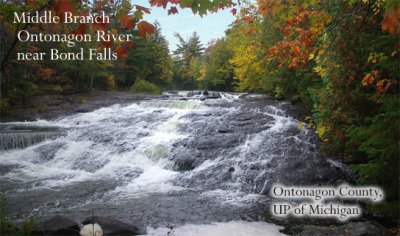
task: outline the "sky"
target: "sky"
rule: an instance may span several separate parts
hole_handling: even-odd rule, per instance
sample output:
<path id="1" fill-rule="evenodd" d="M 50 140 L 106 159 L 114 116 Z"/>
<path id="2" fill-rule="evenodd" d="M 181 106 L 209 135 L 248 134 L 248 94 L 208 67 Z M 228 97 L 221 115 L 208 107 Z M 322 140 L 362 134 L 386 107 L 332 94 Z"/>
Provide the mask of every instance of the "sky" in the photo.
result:
<path id="1" fill-rule="evenodd" d="M 170 6 L 169 4 L 166 9 L 159 7 L 151 7 L 151 14 L 144 14 L 143 20 L 153 23 L 157 20 L 160 24 L 162 29 L 162 34 L 165 36 L 169 43 L 169 48 L 171 52 L 177 48 L 176 45 L 178 41 L 174 35 L 174 31 L 178 33 L 186 40 L 191 36 L 194 31 L 197 32 L 204 46 L 211 40 L 223 37 L 225 31 L 228 27 L 235 19 L 229 9 L 221 10 L 216 13 L 206 15 L 202 17 L 193 14 L 190 9 L 182 9 L 178 8 L 179 13 L 175 15 L 168 15 L 168 10 Z M 136 0 L 134 4 L 150 8 L 148 0 Z"/>

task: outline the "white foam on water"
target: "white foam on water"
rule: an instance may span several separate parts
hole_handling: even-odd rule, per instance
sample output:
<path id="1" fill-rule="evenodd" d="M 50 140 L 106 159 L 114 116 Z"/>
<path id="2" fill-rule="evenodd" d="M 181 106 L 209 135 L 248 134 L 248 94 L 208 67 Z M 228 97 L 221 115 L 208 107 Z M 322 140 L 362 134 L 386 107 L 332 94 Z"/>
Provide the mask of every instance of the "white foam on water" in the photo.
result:
<path id="1" fill-rule="evenodd" d="M 217 199 L 219 203 L 226 205 L 243 206 L 247 205 L 247 204 L 256 202 L 261 199 L 265 197 L 264 196 L 257 194 L 248 194 L 240 191 L 236 191 L 226 190 L 217 189 L 217 190 L 206 191 L 200 195 L 205 198 Z"/>
<path id="2" fill-rule="evenodd" d="M 231 93 L 221 92 L 220 94 L 222 99 L 226 100 L 227 101 L 234 101 L 239 100 L 240 96 L 244 95 L 245 94 L 247 93 Z"/>
<path id="3" fill-rule="evenodd" d="M 148 101 L 140 102 L 139 106 L 143 107 L 144 108 L 152 108 L 167 109 L 192 110 L 199 110 L 208 108 L 206 107 L 202 101 L 196 100 L 178 101 L 180 100 L 151 101 L 152 100 Z"/>
<path id="4" fill-rule="evenodd" d="M 152 100 L 126 106 L 115 105 L 90 112 L 77 114 L 52 121 L 41 120 L 33 122 L 13 122 L 17 125 L 53 126 L 66 128 L 66 135 L 27 148 L 0 153 L 0 163 L 5 164 L 14 164 L 20 166 L 0 177 L 27 183 L 21 191 L 31 188 L 63 187 L 76 182 L 99 180 L 115 181 L 112 190 L 107 189 L 94 201 L 121 202 L 125 199 L 144 197 L 154 194 L 162 194 L 189 189 L 174 185 L 174 181 L 180 181 L 179 177 L 195 178 L 199 177 L 193 188 L 202 187 L 201 181 L 205 181 L 204 176 L 213 176 L 214 172 L 228 173 L 232 181 L 220 186 L 214 186 L 214 182 L 210 182 L 210 190 L 202 189 L 199 195 L 200 200 L 209 199 L 227 207 L 241 206 L 262 200 L 265 196 L 258 195 L 251 189 L 241 188 L 247 183 L 244 174 L 249 165 L 262 166 L 267 162 L 269 153 L 261 153 L 264 155 L 255 155 L 260 148 L 268 149 L 272 144 L 280 146 L 280 134 L 285 131 L 297 127 L 298 121 L 285 115 L 283 110 L 270 106 L 261 110 L 275 119 L 270 122 L 271 127 L 254 134 L 244 134 L 240 136 L 242 142 L 230 150 L 227 156 L 222 155 L 205 161 L 194 170 L 180 173 L 167 168 L 171 161 L 163 157 L 170 152 L 172 144 L 197 132 L 188 130 L 189 134 L 179 133 L 178 128 L 182 123 L 189 125 L 193 122 L 205 122 L 185 115 L 195 111 L 201 114 L 212 115 L 213 107 L 209 108 L 205 102 L 196 100 L 180 101 L 160 101 Z M 230 221 L 232 222 L 217 222 L 210 224 L 191 224 L 174 227 L 174 235 L 240 236 L 285 235 L 279 232 L 283 227 L 265 222 Z M 254 182 L 254 188 L 264 185 L 256 179 L 264 177 L 264 171 L 274 171 L 272 166 L 250 176 Z M 148 228 L 148 235 L 167 235 L 169 228 Z M 223 94 L 223 99 L 233 101 L 240 99 L 241 94 Z M 217 107 L 229 115 L 229 111 L 242 109 L 238 107 L 223 108 Z M 31 183 L 33 187 L 25 187 Z M 86 205 L 93 199 L 88 199 Z M 230 171 L 230 166 L 235 171 Z"/>
<path id="5" fill-rule="evenodd" d="M 286 235 L 280 232 L 284 227 L 265 222 L 257 222 L 235 221 L 231 221 L 229 222 L 218 222 L 210 224 L 189 224 L 181 226 L 175 227 L 172 230 L 168 228 L 155 228 L 147 227 L 147 236 L 163 236 L 167 235 L 182 236 L 281 236 Z"/>
<path id="6" fill-rule="evenodd" d="M 46 120 L 39 119 L 35 121 L 21 121 L 13 122 L 1 123 L 1 125 L 7 124 L 8 125 L 27 125 L 44 126 L 50 126 L 54 124 L 54 122 Z"/>
<path id="7" fill-rule="evenodd" d="M 146 196 L 152 193 L 166 193 L 174 191 L 180 191 L 185 189 L 185 188 L 173 185 L 170 181 L 173 180 L 178 173 L 171 171 L 163 169 L 157 166 L 152 167 L 148 168 L 138 177 L 133 179 L 129 184 L 125 186 L 121 186 L 117 187 L 114 191 L 111 191 L 108 195 L 116 199 L 121 199 L 134 198 Z"/>
<path id="8" fill-rule="evenodd" d="M 140 194 L 147 192 L 166 192 L 173 190 L 182 189 L 169 183 L 178 173 L 163 168 L 165 164 L 162 157 L 169 149 L 174 142 L 187 136 L 177 132 L 180 117 L 194 110 L 208 108 L 198 101 L 146 101 L 139 104 L 133 104 L 125 106 L 117 105 L 101 108 L 91 112 L 75 114 L 52 121 L 39 120 L 32 122 L 20 122 L 6 123 L 6 125 L 25 125 L 62 127 L 66 129 L 66 135 L 53 140 L 48 140 L 27 148 L 8 151 L 0 153 L 0 159 L 3 164 L 17 165 L 23 167 L 14 170 L 1 177 L 26 182 L 36 182 L 31 188 L 56 187 L 71 184 L 75 182 L 100 179 L 108 179 L 123 180 L 124 184 L 114 191 L 126 195 L 134 192 Z M 121 170 L 136 172 L 131 177 L 124 175 Z M 52 150 L 58 148 L 53 154 L 46 154 L 47 149 Z M 50 145 L 61 144 L 61 147 L 54 147 Z M 131 182 L 127 182 L 128 178 L 132 178 Z"/>
<path id="9" fill-rule="evenodd" d="M 269 130 L 269 132 L 281 132 L 287 128 L 291 126 L 296 126 L 297 128 L 297 120 L 294 119 L 290 117 L 284 117 L 277 115 L 273 115 L 269 114 L 275 119 L 275 121 L 273 125 Z"/>
<path id="10" fill-rule="evenodd" d="M 285 115 L 285 111 L 274 106 L 269 105 L 265 107 L 264 106 L 265 114 L 267 114 L 272 116 L 276 115 L 274 116 L 280 116 L 284 117 Z"/>

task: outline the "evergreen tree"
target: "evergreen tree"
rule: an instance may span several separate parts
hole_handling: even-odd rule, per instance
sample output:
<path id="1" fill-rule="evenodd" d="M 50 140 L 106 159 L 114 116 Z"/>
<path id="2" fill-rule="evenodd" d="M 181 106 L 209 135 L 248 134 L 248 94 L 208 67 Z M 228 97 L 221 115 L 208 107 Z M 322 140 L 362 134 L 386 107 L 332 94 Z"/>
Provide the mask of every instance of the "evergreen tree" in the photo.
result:
<path id="1" fill-rule="evenodd" d="M 177 44 L 177 49 L 173 52 L 174 56 L 174 84 L 177 89 L 195 89 L 196 87 L 195 79 L 193 70 L 194 66 L 194 61 L 201 57 L 204 50 L 205 49 L 201 43 L 200 39 L 197 33 L 195 31 L 186 42 L 179 33 L 175 33 L 175 37 L 179 40 L 179 44 Z"/>

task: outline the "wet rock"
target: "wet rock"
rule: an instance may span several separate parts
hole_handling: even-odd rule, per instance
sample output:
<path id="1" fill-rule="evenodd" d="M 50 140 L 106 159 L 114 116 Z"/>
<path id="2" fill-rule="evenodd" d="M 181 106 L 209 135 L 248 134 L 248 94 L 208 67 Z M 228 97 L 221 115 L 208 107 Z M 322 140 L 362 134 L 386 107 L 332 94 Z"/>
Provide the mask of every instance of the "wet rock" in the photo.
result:
<path id="1" fill-rule="evenodd" d="M 121 235 L 119 236 L 128 235 L 139 235 L 140 233 L 138 227 L 128 224 L 112 218 L 106 217 L 95 216 L 86 219 L 81 223 L 86 224 L 92 224 L 96 223 L 99 224 L 102 229 L 105 236 L 112 235 Z"/>
<path id="2" fill-rule="evenodd" d="M 32 233 L 32 235 L 44 235 L 49 236 L 68 235 L 75 236 L 73 235 L 79 236 L 80 234 L 79 233 L 80 229 L 78 223 L 72 220 L 67 217 L 59 215 L 58 215 L 45 222 L 41 223 L 36 227 Z"/>
<path id="3" fill-rule="evenodd" d="M 351 236 L 366 236 L 385 235 L 384 227 L 374 222 L 365 221 L 367 222 L 353 222 L 349 223 L 339 226 L 323 226 L 305 225 L 300 233 L 294 235 L 299 236 L 307 236 L 311 235 L 328 236 L 344 236 L 342 235 Z"/>
<path id="4" fill-rule="evenodd" d="M 102 168 L 110 161 L 106 160 L 98 160 L 93 157 L 89 156 L 90 158 L 77 160 L 73 165 L 73 169 L 86 171 L 87 172 L 93 173 Z"/>
<path id="5" fill-rule="evenodd" d="M 187 156 L 188 157 L 181 158 L 177 158 L 175 159 L 173 169 L 177 171 L 187 171 L 192 170 L 195 168 L 194 164 L 195 160 L 193 157 Z"/>
<path id="6" fill-rule="evenodd" d="M 0 175 L 4 175 L 8 173 L 14 169 L 18 167 L 18 165 L 14 165 L 0 164 Z"/>
<path id="7" fill-rule="evenodd" d="M 231 129 L 227 126 L 223 126 L 219 128 L 218 127 L 217 132 L 222 133 L 229 133 L 233 131 L 233 129 Z"/>
<path id="8" fill-rule="evenodd" d="M 227 148 L 236 146 L 239 142 L 240 140 L 240 136 L 238 135 L 215 135 L 211 137 L 200 137 L 192 142 L 192 146 L 200 150 L 205 150 L 219 148 Z"/>
<path id="9" fill-rule="evenodd" d="M 179 126 L 179 130 L 185 133 L 190 133 L 189 137 L 179 141 L 172 145 L 172 149 L 167 158 L 174 163 L 173 170 L 184 171 L 191 170 L 202 164 L 204 161 L 227 155 L 233 148 L 237 147 L 247 140 L 248 135 L 254 134 L 269 129 L 275 118 L 252 108 L 251 110 L 231 110 L 227 112 L 222 110 L 210 112 L 199 111 L 190 113 L 184 116 L 184 118 L 192 121 Z"/>
<path id="10" fill-rule="evenodd" d="M 348 183 L 353 183 L 352 177 L 347 173 L 343 167 L 339 168 L 334 167 L 329 162 L 329 160 L 322 156 L 308 153 L 294 156 L 285 156 L 273 158 L 270 160 L 269 164 L 273 168 L 264 167 L 265 170 L 272 170 L 274 174 L 265 174 L 262 179 L 268 179 L 268 180 L 260 191 L 261 194 L 268 194 L 270 189 L 274 183 L 279 183 L 283 185 L 308 186 L 318 186 L 322 184 L 336 186 L 345 182 Z M 301 178 L 298 178 L 298 173 L 302 173 Z M 280 159 L 285 159 L 285 162 L 280 161 Z"/>
<path id="11" fill-rule="evenodd" d="M 53 159 L 58 151 L 62 148 L 64 147 L 65 143 L 63 142 L 54 142 L 39 146 L 33 150 L 36 150 L 34 151 L 40 154 L 33 162 L 34 163 L 41 163 L 49 161 Z"/>
<path id="12" fill-rule="evenodd" d="M 294 95 L 290 100 L 291 104 L 293 105 L 298 104 L 301 100 L 300 96 L 298 95 Z"/>
<path id="13" fill-rule="evenodd" d="M 216 99 L 221 98 L 221 97 L 220 93 L 216 92 L 211 92 L 207 97 L 207 98 Z"/>
<path id="14" fill-rule="evenodd" d="M 301 105 L 298 103 L 294 105 L 290 103 L 285 103 L 281 105 L 281 108 L 284 109 L 288 116 L 290 116 L 298 120 L 303 122 L 307 122 L 305 119 L 305 117 L 311 116 L 311 114 L 310 110 L 305 107 L 306 106 Z"/>
<path id="15" fill-rule="evenodd" d="M 75 109 L 75 112 L 78 113 L 85 113 L 90 111 L 90 108 L 88 107 L 77 107 L 79 108 Z"/>

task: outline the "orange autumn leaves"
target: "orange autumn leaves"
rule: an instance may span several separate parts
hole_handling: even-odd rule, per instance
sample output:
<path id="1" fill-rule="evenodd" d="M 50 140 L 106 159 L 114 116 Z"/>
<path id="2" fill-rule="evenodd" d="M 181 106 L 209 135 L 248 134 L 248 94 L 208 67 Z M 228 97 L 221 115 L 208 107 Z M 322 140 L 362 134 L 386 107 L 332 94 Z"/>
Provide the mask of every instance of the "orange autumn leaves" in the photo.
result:
<path id="1" fill-rule="evenodd" d="M 365 87 L 373 87 L 377 95 L 378 94 L 384 94 L 389 93 L 396 92 L 397 84 L 397 80 L 393 79 L 386 78 L 377 70 L 373 70 L 364 77 L 362 81 L 362 85 Z"/>
<path id="2" fill-rule="evenodd" d="M 284 25 L 280 30 L 285 39 L 278 43 L 268 51 L 271 56 L 273 56 L 274 60 L 278 59 L 280 63 L 278 66 L 281 67 L 286 64 L 288 68 L 298 68 L 302 65 L 306 64 L 311 54 L 314 50 L 315 41 L 324 29 L 325 24 L 329 21 L 329 16 L 319 11 L 311 11 L 298 8 L 297 15 L 287 20 Z M 317 19 L 319 20 L 312 20 Z"/>
<path id="3" fill-rule="evenodd" d="M 276 62 L 279 68 L 285 66 L 290 69 L 291 68 L 297 69 L 308 62 L 311 54 L 315 51 L 315 41 L 325 29 L 325 25 L 330 21 L 330 16 L 325 12 L 314 10 L 309 10 L 305 4 L 301 3 L 295 4 L 295 1 L 289 1 L 296 7 L 286 8 L 281 4 L 277 4 L 277 1 L 259 0 L 258 3 L 258 10 L 264 18 L 268 17 L 282 19 L 276 21 L 275 28 L 279 29 L 282 34 L 283 38 L 273 46 L 267 49 L 268 55 L 266 59 L 269 62 Z"/>
<path id="4" fill-rule="evenodd" d="M 70 12 L 72 15 L 76 15 L 77 11 L 76 6 L 75 7 L 71 0 L 67 0 L 58 0 L 55 5 L 54 8 L 55 11 L 60 18 L 62 22 L 63 21 L 64 21 L 65 12 Z"/>
<path id="5" fill-rule="evenodd" d="M 154 26 L 151 24 L 145 21 L 142 21 L 138 23 L 137 27 L 139 31 L 139 36 L 145 39 L 146 35 L 150 35 L 154 34 L 155 30 Z"/>
<path id="6" fill-rule="evenodd" d="M 265 61 L 273 64 L 280 68 L 285 68 L 298 70 L 312 65 L 310 61 L 314 62 L 324 54 L 324 46 L 321 40 L 329 28 L 329 24 L 334 20 L 330 14 L 326 9 L 319 7 L 317 1 L 307 0 L 303 1 L 285 0 L 257 0 L 257 13 L 253 13 L 251 6 L 241 10 L 241 17 L 237 22 L 247 23 L 249 26 L 253 25 L 254 18 L 260 18 L 271 25 L 275 29 L 280 32 L 280 36 L 275 36 L 276 41 L 268 45 L 265 49 Z M 374 69 L 363 78 L 361 83 L 364 87 L 372 88 L 376 94 L 396 93 L 398 82 L 383 69 L 374 64 Z M 392 35 L 400 33 L 400 2 L 393 1 L 385 9 L 381 23 L 382 31 Z M 326 76 L 325 70 L 318 66 L 313 69 L 321 76 Z M 248 35 L 254 32 L 250 26 L 242 32 L 246 35 Z M 268 30 L 267 34 L 271 33 Z"/>
<path id="7" fill-rule="evenodd" d="M 368 88 L 373 88 L 376 94 L 387 94 L 394 93 L 398 92 L 398 82 L 396 79 L 390 78 L 378 67 L 365 75 L 362 81 L 363 87 Z M 392 35 L 396 35 L 400 34 L 400 2 L 394 2 L 388 6 L 386 10 L 381 24 L 382 31 L 386 32 Z M 390 57 L 398 58 L 399 50 L 397 45 L 397 48 L 391 53 Z M 379 60 L 379 57 L 371 57 L 371 60 L 369 60 L 372 64 L 376 64 Z"/>
<path id="8" fill-rule="evenodd" d="M 383 31 L 387 31 L 391 34 L 399 34 L 400 32 L 400 3 L 396 3 L 386 10 L 385 15 L 382 21 L 381 26 Z"/>
<path id="9" fill-rule="evenodd" d="M 134 25 L 134 17 L 130 15 L 123 15 L 121 21 L 121 29 L 133 29 Z"/>
<path id="10" fill-rule="evenodd" d="M 136 28 L 138 36 L 144 38 L 150 35 L 154 34 L 155 28 L 152 24 L 140 19 L 143 13 L 149 14 L 151 9 L 137 5 L 131 5 L 130 1 L 128 0 L 122 2 L 121 6 L 113 5 L 114 4 L 113 0 L 95 0 L 91 6 L 83 4 L 81 0 L 58 0 L 50 7 L 60 18 L 62 23 L 64 22 L 65 13 L 70 13 L 74 16 L 81 16 L 85 17 L 89 16 L 94 19 L 94 23 L 83 23 L 76 26 L 70 33 L 71 34 L 82 35 L 91 30 L 90 32 L 97 31 L 105 31 L 115 35 L 123 31 L 130 31 Z M 112 39 L 108 41 L 104 41 L 99 44 L 99 48 L 110 48 L 115 45 L 118 58 L 121 59 L 127 58 L 128 48 L 134 46 L 134 41 L 120 42 L 113 42 Z M 27 5 L 36 10 L 39 6 L 40 1 L 34 0 L 29 0 Z M 112 28 L 108 19 L 112 19 L 119 23 L 119 27 Z M 113 12 L 108 9 L 116 7 Z M 134 14 L 130 14 L 133 10 Z"/>
<path id="11" fill-rule="evenodd" d="M 241 19 L 236 20 L 235 23 L 242 21 L 250 26 L 254 24 L 261 17 L 267 21 L 275 21 L 274 28 L 280 30 L 284 38 L 275 43 L 275 45 L 266 48 L 267 56 L 265 59 L 268 62 L 275 62 L 279 68 L 284 67 L 298 69 L 301 65 L 306 63 L 312 50 L 315 40 L 319 34 L 321 26 L 322 26 L 327 22 L 328 18 L 324 16 L 319 12 L 314 11 L 310 11 L 302 7 L 301 4 L 295 4 L 295 1 L 290 0 L 287 4 L 280 0 L 275 1 L 269 0 L 258 0 L 256 8 L 253 4 L 241 9 L 240 14 Z M 247 36 L 257 31 L 251 27 L 247 27 L 244 32 Z M 316 21 L 312 21 L 310 17 L 319 17 L 324 20 Z M 296 7 L 287 8 L 288 5 L 293 5 Z"/>

